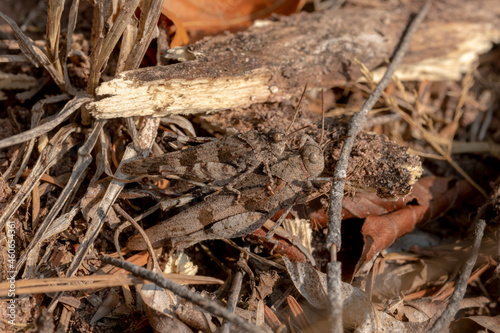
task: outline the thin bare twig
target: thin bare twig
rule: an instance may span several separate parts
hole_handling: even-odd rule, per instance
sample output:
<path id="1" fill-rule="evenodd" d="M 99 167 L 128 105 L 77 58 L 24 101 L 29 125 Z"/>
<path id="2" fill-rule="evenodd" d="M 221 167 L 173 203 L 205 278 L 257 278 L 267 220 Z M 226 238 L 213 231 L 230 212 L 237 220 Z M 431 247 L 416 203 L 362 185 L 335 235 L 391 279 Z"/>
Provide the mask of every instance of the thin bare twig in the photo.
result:
<path id="1" fill-rule="evenodd" d="M 343 145 L 341 153 L 336 167 L 334 172 L 333 183 L 330 194 L 331 201 L 330 203 L 327 247 L 331 249 L 331 262 L 336 262 L 336 253 L 341 247 L 341 219 L 342 203 L 347 172 L 348 159 L 354 144 L 357 134 L 365 127 L 368 113 L 373 107 L 390 81 L 396 69 L 400 63 L 409 45 L 411 38 L 419 25 L 422 22 L 430 8 L 430 3 L 428 0 L 408 27 L 406 32 L 401 41 L 399 47 L 395 53 L 391 63 L 383 77 L 361 109 L 352 116 L 349 122 L 347 137 Z M 337 304 L 330 304 L 330 332 L 343 332 L 342 318 L 341 314 L 342 310 L 342 299 L 331 297 L 330 301 L 335 301 Z M 336 274 L 337 265 L 329 265 L 328 278 L 328 293 L 331 295 L 340 288 L 340 274 Z"/>
<path id="2" fill-rule="evenodd" d="M 219 316 L 232 323 L 239 328 L 248 332 L 262 333 L 264 331 L 253 325 L 211 300 L 191 291 L 187 288 L 172 281 L 159 274 L 133 264 L 109 257 L 104 255 L 101 259 L 103 263 L 110 264 L 124 269 L 135 275 L 150 281 L 163 288 L 167 289 L 193 303 L 216 316 Z"/>
<path id="3" fill-rule="evenodd" d="M 147 235 L 143 229 L 127 212 L 123 210 L 119 204 L 113 204 L 113 208 L 132 225 L 134 226 L 143 237 L 145 241 L 152 260 L 154 269 L 158 272 L 161 272 L 161 270 L 155 254 L 151 243 Z M 119 256 L 121 260 L 125 261 L 121 253 L 119 245 L 115 237 L 115 245 Z"/>
<path id="4" fill-rule="evenodd" d="M 115 230 L 113 240 L 118 254 L 123 261 L 124 259 L 121 254 L 121 249 L 119 243 L 119 236 L 124 229 L 132 225 L 132 223 L 128 222 L 124 222 Z M 133 219 L 136 223 L 146 217 L 150 215 L 154 212 L 159 209 L 161 203 L 157 203 L 157 204 L 148 209 Z M 148 239 L 146 239 L 147 237 L 143 238 L 145 239 L 146 243 L 150 243 Z M 152 251 L 150 251 L 151 255 L 155 253 Z M 142 228 L 140 229 L 136 229 L 138 230 L 142 230 Z M 140 233 L 144 236 L 142 232 Z M 148 248 L 149 250 L 149 246 L 148 244 Z"/>
<path id="5" fill-rule="evenodd" d="M 486 221 L 484 219 L 476 218 L 475 227 L 475 232 L 474 241 L 469 258 L 467 260 L 463 266 L 461 273 L 455 285 L 455 288 L 452 295 L 449 300 L 445 310 L 434 324 L 432 328 L 427 332 L 431 333 L 436 333 L 441 332 L 448 327 L 459 309 L 461 300 L 463 299 L 467 288 L 468 281 L 470 277 L 478 256 L 486 225 Z M 482 215 L 478 213 L 478 217 Z"/>
<path id="6" fill-rule="evenodd" d="M 235 311 L 241 290 L 244 273 L 243 269 L 240 267 L 238 267 L 233 279 L 231 286 L 230 294 L 228 298 L 227 306 L 227 310 L 232 313 Z M 223 325 L 221 332 L 224 333 L 229 333 L 231 329 L 231 321 L 226 321 Z M 246 260 L 242 257 L 240 257 L 239 261 Z M 236 266 L 242 266 L 241 265 Z"/>

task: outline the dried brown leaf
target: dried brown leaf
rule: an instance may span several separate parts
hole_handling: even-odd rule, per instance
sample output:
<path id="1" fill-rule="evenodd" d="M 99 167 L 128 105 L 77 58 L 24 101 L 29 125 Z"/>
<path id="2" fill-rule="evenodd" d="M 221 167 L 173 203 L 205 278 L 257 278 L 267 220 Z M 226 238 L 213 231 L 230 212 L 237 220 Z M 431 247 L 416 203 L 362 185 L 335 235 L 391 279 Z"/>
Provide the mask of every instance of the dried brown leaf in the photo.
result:
<path id="1" fill-rule="evenodd" d="M 178 21 L 182 22 L 183 26 L 189 31 L 197 35 L 197 40 L 205 35 L 218 33 L 227 30 L 232 30 L 241 29 L 250 26 L 254 20 L 261 19 L 269 16 L 274 13 L 284 15 L 288 15 L 299 11 L 306 2 L 301 0 L 271 1 L 273 0 L 231 1 L 231 2 L 216 0 L 204 0 L 195 2 L 175 1 L 165 1 L 163 5 L 162 12 L 173 21 L 172 16 L 168 15 L 173 12 L 178 16 Z M 180 26 L 176 24 L 178 30 Z"/>
<path id="2" fill-rule="evenodd" d="M 287 270 L 295 286 L 302 296 L 306 298 L 310 304 L 317 308 L 322 309 L 326 308 L 328 303 L 327 292 L 326 275 L 308 264 L 299 262 L 293 262 L 284 257 L 283 257 Z"/>
<path id="3" fill-rule="evenodd" d="M 270 240 L 266 238 L 268 230 L 264 228 L 260 228 L 248 236 L 247 237 L 248 239 L 261 244 L 268 250 L 273 254 L 277 254 L 282 255 L 288 257 L 292 261 L 308 262 L 306 257 L 296 246 L 291 243 L 286 239 L 279 236 L 275 234 Z"/>
<path id="4" fill-rule="evenodd" d="M 465 181 L 456 182 L 449 178 L 427 177 L 421 179 L 415 185 L 410 197 L 418 203 L 414 205 L 407 205 L 403 208 L 384 215 L 374 216 L 369 216 L 366 218 L 362 228 L 362 232 L 365 244 L 362 255 L 357 265 L 358 269 L 362 267 L 365 263 L 369 262 L 381 251 L 393 244 L 396 239 L 409 232 L 414 228 L 417 223 L 422 223 L 436 218 L 440 216 L 462 199 L 469 196 L 473 192 L 473 188 Z M 363 210 L 363 206 L 359 204 L 361 212 Z M 397 205 L 389 204 L 392 208 Z M 402 201 L 411 199 L 409 198 Z"/>
<path id="5" fill-rule="evenodd" d="M 197 331 L 200 331 L 204 333 L 212 333 L 216 331 L 216 326 L 212 321 L 212 317 L 209 313 L 196 309 L 190 302 L 185 304 L 181 304 L 175 311 L 175 313 L 179 319 L 193 328 Z"/>
<path id="6" fill-rule="evenodd" d="M 288 272 L 296 288 L 307 301 L 316 308 L 324 309 L 328 305 L 326 275 L 306 263 L 296 262 L 291 262 L 284 256 L 283 258 Z M 345 329 L 351 329 L 355 328 L 361 332 L 364 331 L 369 332 L 373 330 L 376 324 L 376 320 L 377 314 L 374 310 L 370 301 L 364 292 L 346 283 L 342 282 L 341 286 L 343 303 L 343 321 Z"/>
<path id="7" fill-rule="evenodd" d="M 405 316 L 409 322 L 426 322 L 430 320 L 434 317 L 438 318 L 440 314 L 445 310 L 447 302 L 441 301 L 433 301 L 429 299 L 422 299 L 414 301 L 405 303 L 403 311 Z"/>
<path id="8" fill-rule="evenodd" d="M 119 301 L 120 301 L 120 296 L 113 290 L 111 290 L 98 308 L 96 312 L 92 318 L 89 325 L 93 325 L 101 319 L 111 313 L 116 306 L 117 306 Z"/>
<path id="9" fill-rule="evenodd" d="M 288 297 L 287 295 L 287 302 L 291 311 L 293 316 L 292 318 L 298 325 L 302 331 L 307 332 L 308 332 L 311 326 L 311 324 L 308 319 L 303 310 L 297 301 L 293 296 L 289 295 Z"/>
<path id="10" fill-rule="evenodd" d="M 186 325 L 176 318 L 174 312 L 178 304 L 177 296 L 170 291 L 153 284 L 144 284 L 139 292 L 146 306 L 146 315 L 152 328 L 157 332 L 163 332 L 167 333 L 171 332 L 188 333 L 192 333 L 192 330 Z"/>
<path id="11" fill-rule="evenodd" d="M 266 324 L 275 332 L 281 327 L 283 326 L 283 325 L 274 312 L 266 305 L 264 305 L 264 309 L 265 319 Z"/>
<path id="12" fill-rule="evenodd" d="M 461 318 L 451 323 L 449 328 L 449 332 L 452 333 L 470 332 L 489 331 L 496 333 L 500 333 L 500 316 L 493 316 L 495 317 L 487 316 L 470 316 L 472 317 Z"/>
<path id="13" fill-rule="evenodd" d="M 162 9 L 162 13 L 166 16 L 173 22 L 176 27 L 176 32 L 170 44 L 171 47 L 175 47 L 179 46 L 186 45 L 190 42 L 189 37 L 185 28 L 181 21 L 173 12 L 166 8 L 166 4 L 165 2 Z"/>

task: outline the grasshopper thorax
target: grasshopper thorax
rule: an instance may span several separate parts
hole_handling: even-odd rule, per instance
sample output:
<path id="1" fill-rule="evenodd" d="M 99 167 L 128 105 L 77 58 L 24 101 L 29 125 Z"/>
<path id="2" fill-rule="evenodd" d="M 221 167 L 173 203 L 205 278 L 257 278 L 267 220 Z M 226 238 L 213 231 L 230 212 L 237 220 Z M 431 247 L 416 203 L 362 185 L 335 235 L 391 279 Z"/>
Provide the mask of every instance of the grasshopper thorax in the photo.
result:
<path id="1" fill-rule="evenodd" d="M 319 144 L 313 140 L 309 135 L 303 135 L 300 141 L 299 150 L 304 165 L 306 169 L 311 177 L 317 177 L 323 172 L 324 168 L 324 159 L 323 152 Z"/>

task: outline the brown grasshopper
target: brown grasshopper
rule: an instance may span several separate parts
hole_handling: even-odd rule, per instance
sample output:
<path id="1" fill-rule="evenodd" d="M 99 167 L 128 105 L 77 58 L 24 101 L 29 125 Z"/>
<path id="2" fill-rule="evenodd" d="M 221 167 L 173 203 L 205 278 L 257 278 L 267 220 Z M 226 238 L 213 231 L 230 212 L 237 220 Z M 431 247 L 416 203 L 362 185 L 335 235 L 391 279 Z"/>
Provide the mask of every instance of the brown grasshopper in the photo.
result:
<path id="1" fill-rule="evenodd" d="M 272 185 L 272 174 L 268 166 L 283 156 L 286 145 L 286 138 L 284 133 L 276 131 L 261 133 L 257 131 L 250 131 L 245 133 L 227 137 L 219 140 L 215 140 L 183 150 L 167 153 L 157 157 L 125 163 L 120 171 L 131 176 L 138 176 L 146 174 L 161 174 L 174 179 L 182 179 L 206 186 L 218 188 L 224 187 L 239 195 L 239 191 L 233 187 L 257 169 L 262 164 L 268 177 L 270 185 Z"/>
<path id="2" fill-rule="evenodd" d="M 186 247 L 201 241 L 210 239 L 234 238 L 249 234 L 259 228 L 271 217 L 281 209 L 288 209 L 296 202 L 304 198 L 303 192 L 311 187 L 311 180 L 320 175 L 324 168 L 324 156 L 319 144 L 305 134 L 301 139 L 298 151 L 294 151 L 269 166 L 269 170 L 264 172 L 255 168 L 251 175 L 238 183 L 236 187 L 240 193 L 239 201 L 231 191 L 226 190 L 211 196 L 151 228 L 147 229 L 146 233 L 154 247 L 158 247 L 170 242 L 179 247 Z M 133 250 L 146 250 L 146 244 L 141 235 L 134 235 L 127 243 L 127 248 Z M 268 180 L 269 176 L 273 178 L 271 186 Z"/>

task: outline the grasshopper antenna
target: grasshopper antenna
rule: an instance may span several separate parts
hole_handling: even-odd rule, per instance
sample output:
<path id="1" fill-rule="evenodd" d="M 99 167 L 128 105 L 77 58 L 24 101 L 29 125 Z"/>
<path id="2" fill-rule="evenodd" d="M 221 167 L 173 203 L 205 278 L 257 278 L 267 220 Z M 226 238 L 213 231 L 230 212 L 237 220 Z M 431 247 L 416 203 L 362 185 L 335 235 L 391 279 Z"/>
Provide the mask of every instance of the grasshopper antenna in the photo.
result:
<path id="1" fill-rule="evenodd" d="M 294 116 L 291 123 L 288 127 L 286 131 L 287 134 L 288 132 L 292 126 L 296 119 L 298 112 L 300 108 L 301 103 L 306 91 L 307 87 L 307 83 L 306 83 L 303 91 L 300 98 L 296 108 Z"/>
<path id="2" fill-rule="evenodd" d="M 324 103 L 324 92 L 322 88 L 321 93 L 321 102 L 322 120 L 322 129 L 321 136 L 319 144 L 321 146 L 322 143 L 324 138 L 325 128 L 325 120 Z"/>
<path id="3" fill-rule="evenodd" d="M 297 129 L 287 135 L 291 135 L 305 129 L 313 127 L 311 125 L 307 125 L 302 127 L 298 129 Z"/>

